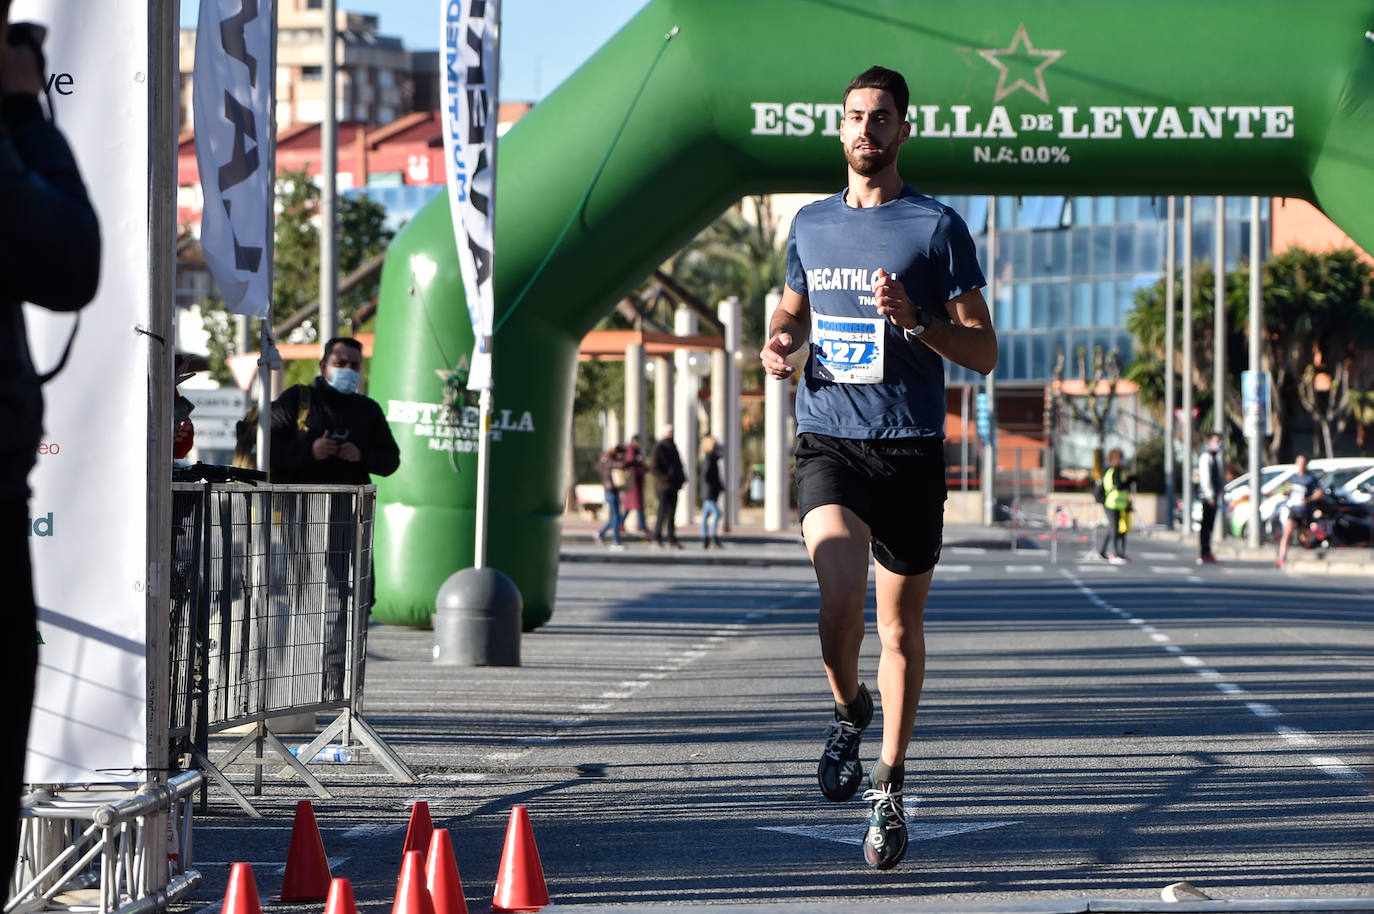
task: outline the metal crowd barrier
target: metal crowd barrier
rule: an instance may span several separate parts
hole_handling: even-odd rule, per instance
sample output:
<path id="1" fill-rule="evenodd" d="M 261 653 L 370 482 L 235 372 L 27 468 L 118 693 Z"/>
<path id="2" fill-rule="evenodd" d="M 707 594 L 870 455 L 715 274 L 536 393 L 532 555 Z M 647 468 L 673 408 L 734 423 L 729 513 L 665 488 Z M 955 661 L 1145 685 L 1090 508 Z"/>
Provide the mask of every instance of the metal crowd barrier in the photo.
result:
<path id="1" fill-rule="evenodd" d="M 174 755 L 202 769 L 250 815 L 258 815 L 247 798 L 223 773 L 230 764 L 254 765 L 253 794 L 261 795 L 264 767 L 283 765 L 281 776 L 297 775 L 321 798 L 333 796 L 305 766 L 336 737 L 345 747 L 358 740 L 400 782 L 414 782 L 416 777 L 367 722 L 362 713 L 368 611 L 372 603 L 372 550 L 375 486 L 183 483 L 173 483 L 170 625 L 172 689 L 169 738 Z M 318 712 L 337 712 L 335 719 L 295 756 L 265 724 L 270 719 Z M 211 761 L 208 743 L 210 734 L 243 727 L 247 732 L 228 751 Z"/>

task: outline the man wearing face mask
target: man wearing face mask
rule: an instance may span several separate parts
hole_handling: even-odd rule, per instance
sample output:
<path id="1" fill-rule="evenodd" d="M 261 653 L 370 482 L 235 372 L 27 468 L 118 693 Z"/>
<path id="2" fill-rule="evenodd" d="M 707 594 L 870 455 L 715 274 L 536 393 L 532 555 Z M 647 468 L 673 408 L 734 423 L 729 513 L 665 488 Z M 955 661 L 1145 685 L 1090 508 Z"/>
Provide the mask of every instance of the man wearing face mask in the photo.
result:
<path id="1" fill-rule="evenodd" d="M 356 339 L 346 337 L 329 339 L 320 362 L 320 375 L 309 385 L 294 385 L 272 403 L 271 475 L 274 483 L 334 483 L 367 485 L 372 475 L 389 476 L 399 467 L 399 450 L 380 405 L 357 391 L 362 363 L 362 345 Z"/>
<path id="2" fill-rule="evenodd" d="M 355 338 L 331 338 L 325 345 L 319 374 L 310 385 L 295 385 L 284 392 L 272 405 L 271 480 L 275 483 L 369 484 L 371 475 L 388 476 L 399 467 L 399 449 L 379 404 L 358 392 L 363 348 Z M 329 496 L 328 535 L 325 550 L 325 603 L 319 611 L 304 603 L 295 610 L 302 613 L 317 611 L 323 613 L 322 649 L 323 671 L 321 700 L 338 701 L 352 684 L 345 682 L 347 631 L 345 611 L 352 593 L 351 563 L 355 545 L 352 498 L 344 495 Z M 289 498 L 282 501 L 282 523 L 290 552 L 301 555 L 321 549 L 318 538 L 310 536 L 300 502 Z M 371 605 L 370 594 L 359 593 L 354 611 L 365 616 Z"/>

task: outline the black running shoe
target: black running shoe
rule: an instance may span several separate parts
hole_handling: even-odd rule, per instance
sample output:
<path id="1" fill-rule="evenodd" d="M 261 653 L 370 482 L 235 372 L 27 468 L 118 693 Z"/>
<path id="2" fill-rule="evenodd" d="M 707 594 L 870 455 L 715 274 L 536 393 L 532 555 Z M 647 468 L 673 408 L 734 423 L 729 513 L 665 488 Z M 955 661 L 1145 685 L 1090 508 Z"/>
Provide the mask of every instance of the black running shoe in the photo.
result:
<path id="1" fill-rule="evenodd" d="M 872 804 L 872 810 L 864 843 L 864 858 L 870 866 L 880 870 L 886 870 L 898 864 L 904 857 L 908 844 L 906 817 L 900 789 L 893 790 L 889 784 L 874 784 L 864 795 L 863 800 Z"/>
<path id="2" fill-rule="evenodd" d="M 862 721 L 853 722 L 842 719 L 837 713 L 827 729 L 825 746 L 818 768 L 818 780 L 822 794 L 831 802 L 842 802 L 851 798 L 857 791 L 863 777 L 863 769 L 858 757 L 862 733 L 872 720 L 873 704 L 865 685 L 860 684 L 860 694 L 865 700 L 869 710 Z"/>

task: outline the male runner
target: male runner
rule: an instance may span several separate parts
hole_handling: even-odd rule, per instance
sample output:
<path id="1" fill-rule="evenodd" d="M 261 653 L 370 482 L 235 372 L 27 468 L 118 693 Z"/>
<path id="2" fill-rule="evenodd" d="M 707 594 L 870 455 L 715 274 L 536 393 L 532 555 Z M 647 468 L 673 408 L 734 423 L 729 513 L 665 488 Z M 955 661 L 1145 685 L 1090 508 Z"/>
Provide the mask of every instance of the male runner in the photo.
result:
<path id="1" fill-rule="evenodd" d="M 795 371 L 785 358 L 811 338 L 796 402 L 799 437 L 796 450 L 801 525 L 820 588 L 819 631 L 824 664 L 835 703 L 818 774 L 823 795 L 837 803 L 854 795 L 864 774 L 858 758 L 861 735 L 873 717 L 873 700 L 858 676 L 870 547 L 876 560 L 877 629 L 882 646 L 877 679 L 884 710 L 881 752 L 864 799 L 873 806 L 863 852 L 869 865 L 885 870 L 903 859 L 908 841 L 901 793 L 907 752 L 925 672 L 924 605 L 941 545 L 945 484 L 943 446 L 946 407 L 943 358 L 985 374 L 997 361 L 997 342 L 981 289 L 985 284 L 966 225 L 954 211 L 907 186 L 897 172 L 898 149 L 910 138 L 907 83 L 897 72 L 874 66 L 854 79 L 846 90 L 840 138 L 848 165 L 848 187 L 800 210 L 788 241 L 786 287 L 760 358 L 769 376 L 785 379 Z"/>

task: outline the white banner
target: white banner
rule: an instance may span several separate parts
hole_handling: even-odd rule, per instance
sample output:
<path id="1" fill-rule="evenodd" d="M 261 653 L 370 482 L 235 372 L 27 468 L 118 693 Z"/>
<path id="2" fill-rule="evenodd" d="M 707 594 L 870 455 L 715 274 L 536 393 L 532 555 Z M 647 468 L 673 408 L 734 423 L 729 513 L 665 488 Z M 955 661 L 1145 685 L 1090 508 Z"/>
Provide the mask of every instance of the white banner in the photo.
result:
<path id="1" fill-rule="evenodd" d="M 50 28 L 45 48 L 55 120 L 71 144 L 100 221 L 102 244 L 99 293 L 84 310 L 67 368 L 45 387 L 45 434 L 33 474 L 30 537 L 41 638 L 40 669 L 25 772 L 29 783 L 101 783 L 142 781 L 147 752 L 146 591 L 149 581 L 147 550 L 148 338 L 135 329 L 150 327 L 148 0 L 88 4 L 73 0 L 15 0 L 10 19 L 39 21 Z M 43 372 L 56 364 L 74 319 L 30 307 L 26 311 L 36 365 Z"/>
<path id="2" fill-rule="evenodd" d="M 193 90 L 193 113 L 197 159 L 204 200 L 200 243 L 219 290 L 231 312 L 265 318 L 270 313 L 269 232 L 273 226 L 271 165 L 272 131 L 270 103 L 273 73 L 272 24 L 275 0 L 201 0 L 197 30 Z"/>
<path id="3" fill-rule="evenodd" d="M 474 346 L 469 372 L 468 389 L 488 391 L 491 387 L 491 355 L 494 314 L 492 282 L 493 251 L 494 184 L 498 103 L 496 87 L 499 61 L 499 0 L 441 0 L 441 31 L 444 59 L 442 116 L 448 192 L 456 244 L 474 336 Z"/>

